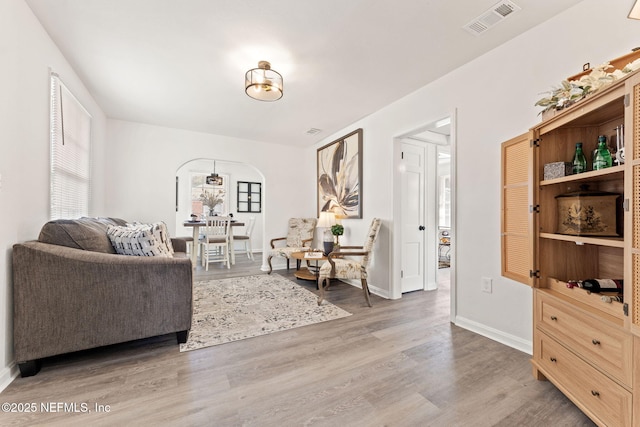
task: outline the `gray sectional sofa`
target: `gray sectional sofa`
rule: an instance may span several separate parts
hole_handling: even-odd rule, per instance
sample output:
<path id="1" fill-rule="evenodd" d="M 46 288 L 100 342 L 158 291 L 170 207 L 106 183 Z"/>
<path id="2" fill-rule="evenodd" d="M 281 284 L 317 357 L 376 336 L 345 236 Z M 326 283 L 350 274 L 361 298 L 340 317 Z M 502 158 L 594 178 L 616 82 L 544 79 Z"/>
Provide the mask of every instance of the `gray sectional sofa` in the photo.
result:
<path id="1" fill-rule="evenodd" d="M 40 359 L 60 354 L 176 332 L 178 343 L 186 342 L 192 315 L 192 267 L 190 259 L 184 254 L 186 245 L 184 241 L 173 239 L 174 257 L 117 255 L 106 232 L 109 225 L 124 225 L 125 221 L 109 218 L 83 218 L 75 220 L 52 221 L 43 226 L 38 240 L 13 245 L 14 356 L 23 377 L 37 374 L 40 368 Z"/>

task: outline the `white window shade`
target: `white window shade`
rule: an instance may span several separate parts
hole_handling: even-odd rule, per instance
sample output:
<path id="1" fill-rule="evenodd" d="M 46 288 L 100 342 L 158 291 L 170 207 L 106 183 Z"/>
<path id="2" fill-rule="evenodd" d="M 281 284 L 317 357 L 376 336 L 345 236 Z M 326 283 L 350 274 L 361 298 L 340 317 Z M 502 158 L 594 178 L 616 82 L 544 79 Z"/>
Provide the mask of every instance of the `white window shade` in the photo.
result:
<path id="1" fill-rule="evenodd" d="M 50 125 L 51 161 L 50 180 L 50 219 L 69 218 L 76 218 L 88 215 L 91 194 L 90 163 L 91 119 L 89 114 L 53 72 L 51 78 L 51 102 Z"/>

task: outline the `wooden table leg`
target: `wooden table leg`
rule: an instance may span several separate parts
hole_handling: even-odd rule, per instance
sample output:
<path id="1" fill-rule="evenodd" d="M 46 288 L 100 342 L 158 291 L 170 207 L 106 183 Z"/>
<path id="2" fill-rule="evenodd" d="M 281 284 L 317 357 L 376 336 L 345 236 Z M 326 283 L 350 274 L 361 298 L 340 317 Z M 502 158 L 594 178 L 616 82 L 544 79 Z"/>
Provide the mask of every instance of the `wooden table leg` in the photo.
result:
<path id="1" fill-rule="evenodd" d="M 195 269 L 197 264 L 197 253 L 199 249 L 199 226 L 194 224 L 193 229 L 193 238 L 191 254 L 192 268 Z"/>

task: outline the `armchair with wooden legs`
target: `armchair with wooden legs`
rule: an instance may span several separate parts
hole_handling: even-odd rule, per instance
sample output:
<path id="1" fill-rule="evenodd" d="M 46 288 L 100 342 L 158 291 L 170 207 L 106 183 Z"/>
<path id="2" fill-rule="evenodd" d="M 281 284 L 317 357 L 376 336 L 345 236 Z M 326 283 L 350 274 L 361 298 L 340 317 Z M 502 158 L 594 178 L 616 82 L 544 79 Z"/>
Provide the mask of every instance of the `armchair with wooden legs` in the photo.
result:
<path id="1" fill-rule="evenodd" d="M 317 219 L 315 218 L 289 218 L 287 237 L 273 238 L 270 242 L 272 248 L 268 256 L 269 274 L 273 271 L 271 261 L 273 257 L 283 257 L 287 259 L 287 269 L 289 269 L 289 260 L 292 253 L 309 250 L 311 243 L 313 240 Z M 275 246 L 277 241 L 281 245 L 281 242 L 285 242 L 284 246 Z M 297 267 L 301 261 L 297 260 Z"/>
<path id="2" fill-rule="evenodd" d="M 371 307 L 367 278 L 367 269 L 370 263 L 371 253 L 381 225 L 381 219 L 374 218 L 370 226 L 364 246 L 341 246 L 339 250 L 331 252 L 328 256 L 328 261 L 321 266 L 319 273 L 319 290 L 318 305 L 321 304 L 324 298 L 324 290 L 330 285 L 331 279 L 360 279 L 364 295 L 368 306 Z M 349 257 L 359 257 L 355 259 Z"/>

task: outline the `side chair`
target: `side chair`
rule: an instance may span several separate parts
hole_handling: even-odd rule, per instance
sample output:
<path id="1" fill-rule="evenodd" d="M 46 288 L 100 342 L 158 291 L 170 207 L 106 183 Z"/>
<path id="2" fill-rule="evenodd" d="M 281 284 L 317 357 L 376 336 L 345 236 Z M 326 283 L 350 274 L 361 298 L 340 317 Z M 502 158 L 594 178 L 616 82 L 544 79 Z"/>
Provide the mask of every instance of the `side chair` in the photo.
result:
<path id="1" fill-rule="evenodd" d="M 208 216 L 206 222 L 204 237 L 200 238 L 202 264 L 208 272 L 210 262 L 222 262 L 226 263 L 227 268 L 231 268 L 230 251 L 230 217 Z M 212 249 L 217 249 L 222 252 L 215 251 Z"/>
<path id="2" fill-rule="evenodd" d="M 328 260 L 320 268 L 318 281 L 319 289 L 318 305 L 321 304 L 324 298 L 324 289 L 330 285 L 331 279 L 360 279 L 365 298 L 368 306 L 371 307 L 367 278 L 367 269 L 370 262 L 372 249 L 377 237 L 381 224 L 381 220 L 374 217 L 368 231 L 366 240 L 363 246 L 341 246 L 339 250 L 329 253 Z M 359 257 L 357 260 L 349 257 Z"/>
<path id="3" fill-rule="evenodd" d="M 244 234 L 236 235 L 233 236 L 234 241 L 238 241 L 243 242 L 244 246 L 244 251 L 247 255 L 250 260 L 254 260 L 253 252 L 252 247 L 251 241 L 251 237 L 255 223 L 255 217 L 250 217 L 247 223 Z"/>
<path id="4" fill-rule="evenodd" d="M 287 269 L 289 269 L 289 262 L 291 253 L 309 250 L 313 239 L 317 221 L 317 218 L 290 218 L 288 224 L 288 231 L 286 237 L 275 238 L 270 241 L 271 249 L 268 258 L 269 270 L 268 275 L 272 272 L 271 258 L 275 257 L 283 257 L 287 259 Z M 276 247 L 276 243 L 285 242 L 285 246 L 280 246 Z M 298 266 L 300 261 L 298 260 Z"/>

